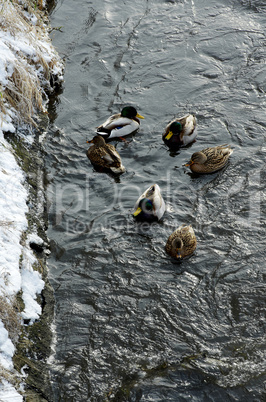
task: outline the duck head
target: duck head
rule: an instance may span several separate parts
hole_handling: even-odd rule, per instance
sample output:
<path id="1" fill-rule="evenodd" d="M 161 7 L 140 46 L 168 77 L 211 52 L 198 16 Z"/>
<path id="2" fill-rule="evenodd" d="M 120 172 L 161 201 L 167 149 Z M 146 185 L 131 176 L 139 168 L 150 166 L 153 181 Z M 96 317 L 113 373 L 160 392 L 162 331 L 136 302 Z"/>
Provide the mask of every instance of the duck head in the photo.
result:
<path id="1" fill-rule="evenodd" d="M 136 107 L 130 106 L 126 106 L 122 109 L 121 113 L 121 117 L 125 117 L 128 118 L 133 119 L 137 117 L 137 118 L 144 119 L 144 117 L 139 114 L 135 108 Z"/>
<path id="2" fill-rule="evenodd" d="M 165 138 L 166 140 L 170 140 L 170 139 L 174 140 L 175 138 L 175 137 L 179 139 L 181 131 L 182 131 L 182 124 L 179 122 L 175 121 L 170 125 L 168 134 L 167 135 Z"/>
<path id="3" fill-rule="evenodd" d="M 137 209 L 136 210 L 133 214 L 134 217 L 140 219 L 154 219 L 153 208 L 153 204 L 151 200 L 147 198 L 142 198 Z"/>

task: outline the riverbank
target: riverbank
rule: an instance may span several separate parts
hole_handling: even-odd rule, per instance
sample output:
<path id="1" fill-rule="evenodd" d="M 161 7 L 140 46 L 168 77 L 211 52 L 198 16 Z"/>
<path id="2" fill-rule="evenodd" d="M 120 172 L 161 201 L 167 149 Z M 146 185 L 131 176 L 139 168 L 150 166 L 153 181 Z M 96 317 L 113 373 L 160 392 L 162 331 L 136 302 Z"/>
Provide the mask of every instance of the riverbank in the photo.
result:
<path id="1" fill-rule="evenodd" d="M 1 219 L 0 226 L 0 297 L 1 301 L 0 316 L 0 401 L 22 401 L 25 395 L 36 400 L 45 400 L 44 394 L 49 393 L 45 380 L 44 364 L 49 352 L 51 338 L 50 325 L 53 309 L 53 296 L 46 277 L 46 256 L 49 252 L 47 239 L 45 234 L 46 224 L 46 206 L 44 194 L 44 170 L 42 156 L 42 144 L 48 122 L 46 107 L 49 96 L 62 81 L 63 63 L 51 43 L 49 36 L 49 24 L 44 1 L 12 1 L 5 0 L 0 7 L 0 121 L 0 189 L 1 193 L 0 202 Z"/>

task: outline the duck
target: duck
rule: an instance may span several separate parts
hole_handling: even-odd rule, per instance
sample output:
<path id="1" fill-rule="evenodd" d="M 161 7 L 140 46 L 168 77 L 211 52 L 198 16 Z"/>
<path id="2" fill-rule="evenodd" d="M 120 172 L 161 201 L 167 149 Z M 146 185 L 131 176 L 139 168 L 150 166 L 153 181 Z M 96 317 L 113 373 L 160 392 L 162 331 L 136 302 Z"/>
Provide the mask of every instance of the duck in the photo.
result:
<path id="1" fill-rule="evenodd" d="M 189 162 L 184 165 L 189 167 L 193 173 L 199 173 L 203 174 L 216 172 L 224 167 L 228 161 L 229 157 L 233 152 L 230 145 L 225 144 L 220 146 L 210 147 L 197 152 L 193 153 Z"/>
<path id="2" fill-rule="evenodd" d="M 165 131 L 162 136 L 163 140 L 168 147 L 173 147 L 178 148 L 182 146 L 185 146 L 191 143 L 196 139 L 197 135 L 197 120 L 195 116 L 191 114 L 188 114 L 182 117 L 173 119 L 170 123 L 166 126 Z"/>
<path id="3" fill-rule="evenodd" d="M 164 214 L 165 210 L 165 203 L 163 199 L 159 185 L 153 184 L 139 197 L 134 207 L 133 216 L 138 220 L 146 220 L 150 221 L 155 220 L 159 221 Z"/>
<path id="4" fill-rule="evenodd" d="M 119 154 L 113 145 L 106 143 L 104 138 L 97 134 L 91 141 L 87 141 L 87 143 L 94 143 L 87 151 L 87 156 L 90 160 L 93 165 L 104 170 L 108 170 L 116 174 L 120 174 L 125 172 L 125 168 L 122 163 L 121 158 Z"/>
<path id="5" fill-rule="evenodd" d="M 121 138 L 130 134 L 138 130 L 140 125 L 139 119 L 144 119 L 144 117 L 140 115 L 137 111 L 135 107 L 131 106 L 125 106 L 120 113 L 115 114 L 109 117 L 104 123 L 97 127 L 97 134 L 109 139 L 116 138 Z"/>
<path id="6" fill-rule="evenodd" d="M 179 259 L 183 258 L 190 255 L 195 251 L 197 244 L 196 236 L 193 229 L 191 225 L 187 225 L 183 224 L 174 231 L 169 237 L 166 243 L 165 248 L 166 252 L 172 257 Z"/>

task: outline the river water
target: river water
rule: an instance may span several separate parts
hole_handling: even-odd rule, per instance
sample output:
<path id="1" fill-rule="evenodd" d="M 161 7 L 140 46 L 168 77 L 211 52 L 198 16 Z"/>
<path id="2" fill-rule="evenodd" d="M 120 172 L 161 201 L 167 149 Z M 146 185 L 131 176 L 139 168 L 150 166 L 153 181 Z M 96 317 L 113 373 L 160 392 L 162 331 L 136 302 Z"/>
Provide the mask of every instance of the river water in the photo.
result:
<path id="1" fill-rule="evenodd" d="M 49 277 L 55 293 L 54 350 L 49 362 L 54 401 L 266 401 L 265 297 L 265 170 L 266 86 L 265 45 L 266 5 L 264 0 L 141 0 L 113 2 L 105 0 L 58 0 L 51 14 L 51 25 L 56 28 L 51 35 L 55 46 L 66 63 L 63 91 L 50 104 L 51 123 L 46 141 L 47 196 L 49 203 L 49 236 L 52 250 L 49 262 Z M 92 138 L 96 127 L 111 114 L 120 111 L 124 104 L 133 104 L 144 118 L 138 133 L 127 137 L 127 142 L 112 140 L 120 154 L 127 171 L 119 177 L 95 171 L 86 156 L 87 140 Z M 194 176 L 185 165 L 194 151 L 226 143 L 231 144 L 234 150 L 227 168 L 213 175 Z M 171 153 L 161 138 L 165 126 L 175 116 L 181 116 L 188 112 L 195 113 L 198 121 L 198 135 L 196 143 Z M 138 196 L 154 182 L 161 187 L 167 210 L 161 222 L 143 225 L 134 221 L 130 213 Z M 168 237 L 176 227 L 184 223 L 193 225 L 198 241 L 197 249 L 194 255 L 178 264 L 165 254 L 164 247 Z"/>

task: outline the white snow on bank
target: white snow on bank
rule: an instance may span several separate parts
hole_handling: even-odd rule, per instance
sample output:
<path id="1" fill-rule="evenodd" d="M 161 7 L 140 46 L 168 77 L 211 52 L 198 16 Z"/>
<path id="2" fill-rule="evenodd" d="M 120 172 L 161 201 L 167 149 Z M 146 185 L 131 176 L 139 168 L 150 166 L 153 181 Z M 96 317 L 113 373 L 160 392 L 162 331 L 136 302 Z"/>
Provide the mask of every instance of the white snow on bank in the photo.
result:
<path id="1" fill-rule="evenodd" d="M 28 195 L 25 183 L 25 176 L 18 164 L 11 146 L 4 138 L 4 132 L 16 133 L 16 128 L 17 112 L 11 106 L 6 103 L 4 112 L 0 112 L 0 296 L 10 299 L 22 290 L 22 296 L 25 306 L 20 319 L 28 319 L 31 325 L 41 315 L 41 307 L 36 300 L 37 295 L 41 293 L 44 283 L 40 274 L 32 268 L 37 261 L 29 245 L 33 241 L 40 244 L 41 240 L 35 233 L 29 235 L 25 245 L 21 246 L 21 238 L 28 226 L 26 215 L 28 211 L 27 201 Z M 25 29 L 23 25 L 23 19 L 18 19 L 16 29 L 12 26 L 8 29 L 0 29 L 0 96 L 2 96 L 17 65 L 26 65 L 29 70 L 41 83 L 45 83 L 43 67 L 38 61 L 40 53 L 47 64 L 53 60 L 50 72 L 62 78 L 63 69 L 62 64 L 45 31 L 39 29 Z M 0 365 L 12 375 L 14 371 L 12 359 L 15 348 L 2 321 L 0 319 Z M 5 379 L 0 377 L 0 401 L 23 401 L 22 395 Z M 1 19 L 10 18 L 10 15 L 15 15 L 15 10 L 12 2 L 5 1 L 1 7 Z M 32 25 L 36 25 L 36 16 L 26 16 Z M 29 58 L 33 61 L 29 67 Z M 22 374 L 16 373 L 17 377 Z"/>
<path id="2" fill-rule="evenodd" d="M 3 402 L 22 402 L 23 400 L 23 398 L 12 385 L 5 380 L 2 380 L 0 397 L 0 401 Z"/>
<path id="3" fill-rule="evenodd" d="M 8 333 L 4 326 L 2 322 L 0 322 L 0 349 L 1 353 L 0 358 L 0 363 L 4 368 L 8 369 L 12 369 L 12 366 L 11 359 L 13 355 L 15 349 L 14 346 L 8 336 Z"/>

